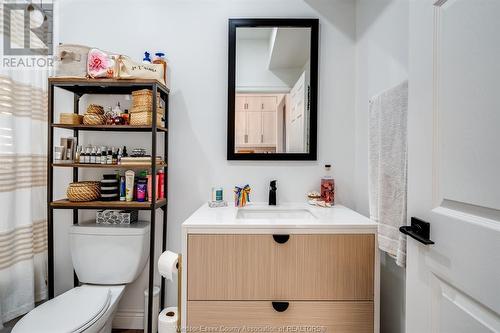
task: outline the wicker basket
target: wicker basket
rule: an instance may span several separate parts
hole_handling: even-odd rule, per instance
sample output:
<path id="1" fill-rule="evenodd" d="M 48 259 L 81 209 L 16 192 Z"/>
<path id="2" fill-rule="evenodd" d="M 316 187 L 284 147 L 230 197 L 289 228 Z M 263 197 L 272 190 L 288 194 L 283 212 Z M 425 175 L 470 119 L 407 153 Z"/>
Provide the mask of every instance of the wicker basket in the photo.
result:
<path id="1" fill-rule="evenodd" d="M 77 125 L 82 124 L 83 120 L 83 116 L 81 115 L 76 114 L 72 113 L 61 113 L 60 115 L 59 122 L 60 124 Z"/>
<path id="2" fill-rule="evenodd" d="M 81 202 L 92 201 L 100 198 L 100 183 L 95 181 L 84 181 L 78 182 L 70 183 L 67 191 L 67 197 L 69 201 L 76 202 Z"/>
<path id="3" fill-rule="evenodd" d="M 83 116 L 83 124 L 86 125 L 104 125 L 106 122 L 106 118 L 104 115 L 96 114 L 90 114 L 88 113 Z"/>
<path id="4" fill-rule="evenodd" d="M 153 103 L 152 94 L 152 90 L 147 89 L 143 89 L 141 90 L 133 91 L 132 94 L 132 111 L 130 112 L 136 112 L 151 111 L 152 109 L 152 101 Z M 161 94 L 157 93 L 157 106 L 161 105 L 160 104 L 160 95 Z M 133 110 L 138 110 L 136 111 Z"/>
<path id="5" fill-rule="evenodd" d="M 148 125 L 148 126 L 152 125 L 152 112 L 148 111 L 143 111 L 145 112 L 135 112 L 130 114 L 130 125 Z M 164 126 L 164 123 L 162 119 L 162 114 L 158 113 L 157 116 L 157 126 Z"/>
<path id="6" fill-rule="evenodd" d="M 96 114 L 100 115 L 104 114 L 104 109 L 102 106 L 95 104 L 89 104 L 87 108 L 87 114 Z"/>

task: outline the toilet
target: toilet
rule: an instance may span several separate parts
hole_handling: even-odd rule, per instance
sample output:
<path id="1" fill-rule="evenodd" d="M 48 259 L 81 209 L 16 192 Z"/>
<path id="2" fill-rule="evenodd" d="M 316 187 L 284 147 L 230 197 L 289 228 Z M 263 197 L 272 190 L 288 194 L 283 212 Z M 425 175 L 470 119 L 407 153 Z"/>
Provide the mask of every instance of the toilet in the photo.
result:
<path id="1" fill-rule="evenodd" d="M 119 302 L 127 284 L 132 283 L 143 270 L 148 259 L 149 253 L 149 240 L 150 226 L 149 222 L 139 222 L 134 224 L 124 225 L 86 224 L 70 226 L 70 247 L 72 262 L 81 285 L 70 290 L 38 306 L 23 317 L 13 328 L 12 333 L 75 333 L 79 332 L 92 333 L 111 333 L 113 318 Z"/>

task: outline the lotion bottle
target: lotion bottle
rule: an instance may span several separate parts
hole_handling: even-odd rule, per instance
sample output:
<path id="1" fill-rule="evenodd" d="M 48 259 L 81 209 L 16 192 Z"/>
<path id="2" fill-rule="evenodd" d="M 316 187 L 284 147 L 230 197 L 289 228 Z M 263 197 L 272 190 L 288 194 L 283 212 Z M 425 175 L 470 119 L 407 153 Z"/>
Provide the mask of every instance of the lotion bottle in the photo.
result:
<path id="1" fill-rule="evenodd" d="M 134 178 L 135 174 L 133 170 L 129 170 L 125 172 L 125 191 L 126 201 L 130 203 L 133 199 L 134 191 Z"/>

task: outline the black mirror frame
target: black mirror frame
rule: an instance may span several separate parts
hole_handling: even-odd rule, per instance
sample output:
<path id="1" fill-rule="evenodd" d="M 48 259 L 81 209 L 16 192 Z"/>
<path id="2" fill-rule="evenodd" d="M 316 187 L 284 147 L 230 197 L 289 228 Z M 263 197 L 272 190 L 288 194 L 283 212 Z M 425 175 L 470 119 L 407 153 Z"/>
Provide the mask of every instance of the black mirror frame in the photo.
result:
<path id="1" fill-rule="evenodd" d="M 317 160 L 317 116 L 318 94 L 318 59 L 319 37 L 319 19 L 288 19 L 279 18 L 249 19 L 245 18 L 243 19 L 229 19 L 228 50 L 228 116 L 227 139 L 227 160 L 295 160 L 312 161 Z M 309 148 L 309 152 L 305 153 L 245 153 L 241 154 L 235 153 L 235 86 L 236 64 L 236 27 L 298 27 L 311 28 L 310 59 L 310 89 L 309 93 L 310 113 Z"/>

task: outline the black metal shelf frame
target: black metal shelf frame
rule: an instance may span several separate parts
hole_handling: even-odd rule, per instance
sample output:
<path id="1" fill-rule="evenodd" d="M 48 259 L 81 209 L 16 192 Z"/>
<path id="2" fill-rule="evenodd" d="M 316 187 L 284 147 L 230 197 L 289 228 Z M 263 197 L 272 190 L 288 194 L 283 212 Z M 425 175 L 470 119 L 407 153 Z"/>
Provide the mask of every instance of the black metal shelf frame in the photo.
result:
<path id="1" fill-rule="evenodd" d="M 54 231 L 53 210 L 62 208 L 52 207 L 53 197 L 53 159 L 54 127 L 54 88 L 60 88 L 73 93 L 73 110 L 74 114 L 79 114 L 79 102 L 81 97 L 86 94 L 130 94 L 133 90 L 148 89 L 153 90 L 152 107 L 153 112 L 151 130 L 117 127 L 115 131 L 146 132 L 151 132 L 151 156 L 157 156 L 157 133 L 164 133 L 164 160 L 168 162 L 168 124 L 169 108 L 168 104 L 169 94 L 169 89 L 156 81 L 144 82 L 129 81 L 125 80 L 109 81 L 89 80 L 85 82 L 59 79 L 49 79 L 48 86 L 48 145 L 47 186 L 48 262 L 48 281 L 49 299 L 54 298 L 54 248 L 53 235 Z M 167 227 L 167 202 L 163 205 L 158 205 L 155 198 L 157 188 L 156 177 L 152 177 L 152 203 L 150 208 L 146 209 L 151 211 L 150 222 L 150 240 L 148 294 L 148 320 L 147 328 L 148 332 L 152 332 L 153 314 L 153 296 L 155 261 L 155 243 L 156 209 L 163 209 L 162 238 L 162 252 L 166 251 Z M 157 117 L 156 118 L 157 106 L 156 92 L 160 94 L 160 98 L 165 101 L 165 130 L 158 130 Z M 161 277 L 160 302 L 160 307 L 165 308 L 165 278 Z M 164 174 L 164 190 L 165 198 L 168 198 L 168 163 L 163 166 Z M 78 209 L 92 209 L 92 207 L 84 208 L 68 208 L 73 210 L 73 224 L 79 223 Z M 79 167 L 73 167 L 73 182 L 79 181 Z M 79 128 L 71 129 L 76 140 L 76 144 L 79 144 Z M 151 174 L 156 174 L 157 166 L 154 159 L 151 160 Z M 74 271 L 74 285 L 78 287 L 79 281 Z M 111 132 L 115 129 L 105 129 Z"/>

